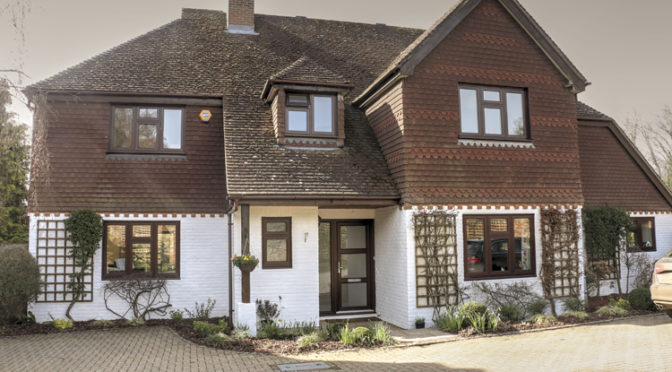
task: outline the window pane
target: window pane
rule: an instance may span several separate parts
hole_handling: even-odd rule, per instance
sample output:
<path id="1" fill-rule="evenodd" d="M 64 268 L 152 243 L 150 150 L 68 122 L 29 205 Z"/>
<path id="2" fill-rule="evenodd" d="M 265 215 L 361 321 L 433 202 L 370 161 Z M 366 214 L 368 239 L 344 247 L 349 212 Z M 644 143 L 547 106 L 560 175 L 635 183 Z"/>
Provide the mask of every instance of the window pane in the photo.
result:
<path id="1" fill-rule="evenodd" d="M 295 94 L 288 94 L 288 103 L 291 104 L 304 105 L 308 105 L 308 97 L 307 95 Z"/>
<path id="2" fill-rule="evenodd" d="M 516 93 L 507 93 L 506 96 L 507 105 L 508 125 L 508 134 L 514 136 L 521 136 L 525 135 L 525 131 L 523 109 L 523 99 L 522 94 Z"/>
<path id="3" fill-rule="evenodd" d="M 367 278 L 367 272 L 366 261 L 367 255 L 365 254 L 341 254 L 341 263 L 342 267 L 341 272 L 341 278 Z"/>
<path id="4" fill-rule="evenodd" d="M 314 131 L 322 133 L 329 133 L 333 132 L 333 97 L 320 97 L 316 96 L 314 99 L 313 116 L 314 114 Z"/>
<path id="5" fill-rule="evenodd" d="M 134 273 L 151 272 L 151 244 L 132 244 L 132 268 Z"/>
<path id="6" fill-rule="evenodd" d="M 340 226 L 340 249 L 366 249 L 366 226 L 360 226 Z"/>
<path id="7" fill-rule="evenodd" d="M 308 116 L 306 111 L 288 110 L 288 127 L 287 127 L 289 131 L 295 131 L 306 132 L 308 129 L 307 124 Z"/>
<path id="8" fill-rule="evenodd" d="M 125 226 L 115 225 L 107 225 L 106 240 L 106 255 L 107 269 L 108 273 L 119 272 L 125 272 L 125 251 L 126 243 L 125 238 L 126 231 Z"/>
<path id="9" fill-rule="evenodd" d="M 516 270 L 531 270 L 531 241 L 530 220 L 527 218 L 518 218 L 514 220 L 514 229 L 515 251 Z"/>
<path id="10" fill-rule="evenodd" d="M 343 283 L 341 286 L 341 299 L 343 307 L 362 307 L 367 305 L 367 293 L 368 295 L 367 287 L 368 283 L 364 282 L 362 283 Z"/>
<path id="11" fill-rule="evenodd" d="M 467 271 L 471 273 L 480 273 L 485 272 L 484 253 L 484 224 L 482 219 L 465 219 L 466 229 L 466 235 L 467 247 L 466 251 L 467 261 Z"/>
<path id="12" fill-rule="evenodd" d="M 319 224 L 319 290 L 320 312 L 327 312 L 332 310 L 331 299 L 331 224 L 329 223 L 323 222 Z"/>
<path id="13" fill-rule="evenodd" d="M 177 249 L 177 240 L 176 225 L 158 225 L 158 273 L 176 273 L 177 267 L 177 255 L 176 257 Z"/>
<path id="14" fill-rule="evenodd" d="M 654 225 L 653 224 L 653 220 L 643 220 L 639 223 L 641 223 L 641 230 L 642 248 L 646 249 L 649 248 L 653 248 L 653 229 Z"/>
<path id="15" fill-rule="evenodd" d="M 133 108 L 116 108 L 114 111 L 113 145 L 116 148 L 129 148 L 132 144 L 132 134 L 133 112 Z"/>
<path id="16" fill-rule="evenodd" d="M 501 119 L 501 110 L 496 108 L 484 108 L 485 126 L 485 130 L 486 134 L 502 134 Z"/>
<path id="17" fill-rule="evenodd" d="M 147 238 L 151 237 L 151 225 L 134 225 L 132 228 L 133 237 L 138 238 Z"/>
<path id="18" fill-rule="evenodd" d="M 163 147 L 166 149 L 180 149 L 182 142 L 182 117 L 181 119 L 182 111 L 180 110 L 170 110 L 166 109 L 164 112 L 163 141 Z"/>
<path id="19" fill-rule="evenodd" d="M 266 242 L 266 261 L 271 262 L 281 262 L 288 261 L 287 256 L 287 241 L 284 239 L 268 239 Z"/>
<path id="20" fill-rule="evenodd" d="M 477 94 L 475 90 L 467 89 L 460 89 L 460 105 L 461 127 L 462 133 L 478 133 L 478 122 L 477 99 Z"/>
<path id="21" fill-rule="evenodd" d="M 266 231 L 269 232 L 285 232 L 287 231 L 286 224 L 285 222 L 267 222 L 266 225 Z"/>
<path id="22" fill-rule="evenodd" d="M 156 148 L 157 140 L 156 142 L 157 130 L 156 125 L 139 125 L 139 132 L 138 145 L 140 148 L 151 149 Z"/>
<path id="23" fill-rule="evenodd" d="M 499 102 L 500 100 L 500 93 L 497 91 L 489 91 L 485 90 L 487 91 L 483 91 L 483 99 L 488 101 L 492 101 Z"/>
<path id="24" fill-rule="evenodd" d="M 491 240 L 492 267 L 492 273 L 508 270 L 508 238 L 496 238 Z"/>
<path id="25" fill-rule="evenodd" d="M 493 232 L 508 232 L 508 220 L 505 218 L 493 218 L 491 219 L 490 220 L 490 231 Z"/>
<path id="26" fill-rule="evenodd" d="M 139 109 L 139 117 L 142 118 L 151 118 L 158 119 L 158 109 L 152 108 L 143 108 Z"/>

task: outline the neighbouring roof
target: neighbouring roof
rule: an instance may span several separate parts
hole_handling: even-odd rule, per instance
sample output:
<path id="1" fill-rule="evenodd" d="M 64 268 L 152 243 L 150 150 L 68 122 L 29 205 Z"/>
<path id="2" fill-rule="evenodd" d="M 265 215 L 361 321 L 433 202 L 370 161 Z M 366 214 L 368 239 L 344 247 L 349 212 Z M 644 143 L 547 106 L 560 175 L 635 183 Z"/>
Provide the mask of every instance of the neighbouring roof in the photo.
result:
<path id="1" fill-rule="evenodd" d="M 348 82 L 355 86 L 350 96 L 359 95 L 402 50 L 421 34 L 421 30 L 387 26 L 280 16 L 255 15 L 257 36 L 226 33 L 226 16 L 224 12 L 203 10 L 184 10 L 182 18 L 123 44 L 28 88 L 29 93 L 37 90 L 183 96 L 223 96 L 227 188 L 229 195 L 262 196 L 288 196 L 300 194 L 306 196 L 344 198 L 399 198 L 398 194 L 374 134 L 364 115 L 349 104 L 350 97 L 346 97 L 345 148 L 319 151 L 278 146 L 274 136 L 270 107 L 259 98 L 265 83 L 272 75 L 286 79 L 303 78 L 317 78 L 320 73 L 328 71 L 327 79 L 332 82 Z"/>
<path id="2" fill-rule="evenodd" d="M 579 145 L 581 168 L 581 176 L 585 207 L 592 208 L 608 205 L 632 211 L 667 212 L 672 211 L 672 195 L 643 156 L 615 121 L 604 114 L 583 103 L 579 102 L 577 108 L 579 120 Z"/>

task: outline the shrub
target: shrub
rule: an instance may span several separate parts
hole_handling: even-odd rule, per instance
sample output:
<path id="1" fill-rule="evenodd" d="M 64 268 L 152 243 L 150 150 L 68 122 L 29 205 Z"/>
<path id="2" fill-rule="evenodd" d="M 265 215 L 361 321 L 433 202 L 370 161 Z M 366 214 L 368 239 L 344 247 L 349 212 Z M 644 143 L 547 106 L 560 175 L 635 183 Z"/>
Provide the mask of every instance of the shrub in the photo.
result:
<path id="1" fill-rule="evenodd" d="M 283 329 L 279 325 L 274 322 L 262 322 L 261 325 L 259 335 L 260 338 L 277 339 L 281 339 L 283 335 Z"/>
<path id="2" fill-rule="evenodd" d="M 499 315 L 502 320 L 509 321 L 519 321 L 523 320 L 525 315 L 523 309 L 520 305 L 514 304 L 503 304 L 498 310 Z"/>
<path id="3" fill-rule="evenodd" d="M 453 333 L 456 333 L 460 331 L 465 323 L 465 317 L 457 306 L 448 306 L 446 311 L 442 313 L 437 317 L 436 322 L 437 325 L 441 330 Z"/>
<path id="4" fill-rule="evenodd" d="M 497 331 L 500 321 L 499 315 L 488 310 L 484 313 L 468 313 L 467 319 L 471 325 L 477 333 L 485 333 L 489 331 Z"/>
<path id="5" fill-rule="evenodd" d="M 577 297 L 571 297 L 573 298 L 568 298 L 563 301 L 563 304 L 566 311 L 575 312 L 580 312 L 585 310 L 586 306 L 585 301 Z"/>
<path id="6" fill-rule="evenodd" d="M 199 337 L 204 338 L 224 331 L 224 328 L 220 325 L 214 324 L 204 321 L 193 321 L 193 330 Z"/>
<path id="7" fill-rule="evenodd" d="M 175 324 L 181 324 L 184 318 L 184 314 L 183 311 L 179 310 L 174 310 L 170 312 L 171 321 Z"/>
<path id="8" fill-rule="evenodd" d="M 582 320 L 588 318 L 588 314 L 586 312 L 582 311 L 569 311 L 559 316 L 562 318 L 573 319 Z"/>
<path id="9" fill-rule="evenodd" d="M 539 314 L 544 314 L 546 308 L 549 304 L 548 300 L 543 299 L 539 299 L 530 304 L 527 310 L 528 313 L 532 315 Z"/>
<path id="10" fill-rule="evenodd" d="M 189 318 L 198 320 L 203 321 L 207 320 L 211 317 L 211 313 L 217 301 L 210 298 L 208 298 L 207 303 L 201 303 L 195 302 L 195 307 L 193 312 L 185 307 L 184 312 L 187 314 Z"/>
<path id="11" fill-rule="evenodd" d="M 134 326 L 132 327 L 140 326 L 145 324 L 144 320 L 141 318 L 133 318 L 127 321 L 127 325 Z"/>
<path id="12" fill-rule="evenodd" d="M 553 315 L 547 314 L 535 314 L 533 315 L 527 319 L 527 322 L 537 324 L 545 325 L 549 325 L 557 321 L 557 320 Z"/>
<path id="13" fill-rule="evenodd" d="M 368 326 L 369 332 L 369 344 L 373 345 L 386 344 L 390 344 L 392 340 L 391 339 L 390 331 L 389 327 L 382 322 L 377 322 L 372 324 Z"/>
<path id="14" fill-rule="evenodd" d="M 608 305 L 600 308 L 596 311 L 596 313 L 609 316 L 624 316 L 629 314 L 630 313 L 626 310 L 622 308 L 617 306 Z"/>
<path id="15" fill-rule="evenodd" d="M 463 315 L 474 314 L 483 314 L 487 312 L 487 307 L 483 304 L 478 302 L 472 301 L 466 303 L 460 307 L 460 311 Z"/>
<path id="16" fill-rule="evenodd" d="M 352 329 L 346 326 L 341 330 L 340 337 L 340 341 L 348 345 L 363 345 L 368 344 L 369 340 L 369 328 L 365 327 L 359 327 Z"/>
<path id="17" fill-rule="evenodd" d="M 317 331 L 313 331 L 313 332 L 309 334 L 303 335 L 296 340 L 296 342 L 299 346 L 299 348 L 304 349 L 311 349 L 317 347 L 319 342 L 321 341 L 321 336 Z"/>
<path id="18" fill-rule="evenodd" d="M 288 323 L 283 327 L 282 327 L 286 335 L 301 336 L 307 335 L 312 333 L 316 331 L 316 324 L 313 322 L 295 322 L 293 323 Z"/>
<path id="19" fill-rule="evenodd" d="M 612 298 L 612 299 L 609 300 L 609 306 L 615 306 L 627 310 L 631 309 L 631 306 L 629 301 L 625 299 L 621 298 L 617 300 L 616 300 Z"/>
<path id="20" fill-rule="evenodd" d="M 250 336 L 249 328 L 247 326 L 243 325 L 237 325 L 233 330 L 231 333 L 231 337 L 235 339 L 240 339 L 249 338 Z"/>
<path id="21" fill-rule="evenodd" d="M 58 318 L 60 319 L 54 319 L 53 322 L 53 326 L 57 329 L 62 330 L 69 329 L 73 327 L 73 323 L 72 320 Z"/>
<path id="22" fill-rule="evenodd" d="M 106 328 L 112 326 L 112 322 L 107 320 L 94 320 L 91 324 L 91 326 L 96 327 Z"/>
<path id="23" fill-rule="evenodd" d="M 279 309 L 279 305 L 268 300 L 256 299 L 256 311 L 257 315 L 261 320 L 263 322 L 274 322 L 278 318 L 280 313 Z"/>
<path id="24" fill-rule="evenodd" d="M 226 342 L 230 340 L 229 336 L 222 332 L 218 332 L 218 333 L 211 334 L 206 337 L 205 338 L 206 341 L 212 343 L 221 343 Z"/>
<path id="25" fill-rule="evenodd" d="M 327 335 L 328 339 L 333 340 L 338 340 L 340 336 L 341 330 L 347 326 L 344 322 L 334 322 L 332 323 L 327 323 L 326 327 Z"/>
<path id="26" fill-rule="evenodd" d="M 27 303 L 34 301 L 41 290 L 41 284 L 39 268 L 35 260 L 25 247 L 17 246 L 10 246 L 6 247 L 0 247 L 0 324 L 4 321 L 15 321 L 25 314 Z"/>
<path id="27" fill-rule="evenodd" d="M 633 309 L 638 310 L 651 310 L 655 308 L 653 301 L 651 300 L 651 296 L 649 288 L 638 288 L 629 293 L 628 299 Z"/>
<path id="28" fill-rule="evenodd" d="M 218 323 L 218 324 L 221 328 L 223 333 L 228 334 L 230 333 L 230 329 L 228 321 L 225 319 L 221 319 Z"/>
<path id="29" fill-rule="evenodd" d="M 21 314 L 21 316 L 17 319 L 16 319 L 15 323 L 21 325 L 26 325 L 35 324 L 36 321 L 33 313 L 29 311 L 25 314 Z"/>

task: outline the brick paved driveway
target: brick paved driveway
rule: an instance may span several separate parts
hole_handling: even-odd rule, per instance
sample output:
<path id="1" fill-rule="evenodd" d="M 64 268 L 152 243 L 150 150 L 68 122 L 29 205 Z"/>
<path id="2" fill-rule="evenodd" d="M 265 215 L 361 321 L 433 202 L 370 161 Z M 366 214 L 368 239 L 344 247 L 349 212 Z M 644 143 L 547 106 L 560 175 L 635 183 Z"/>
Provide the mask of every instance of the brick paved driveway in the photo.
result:
<path id="1" fill-rule="evenodd" d="M 426 346 L 338 352 L 289 357 L 231 352 L 200 347 L 184 340 L 167 328 L 158 327 L 0 338 L 0 371 L 170 371 L 174 370 L 193 371 L 246 371 L 279 370 L 274 365 L 311 360 L 328 361 L 343 370 L 418 371 L 512 371 L 672 371 L 672 323 L 665 315 L 636 318 L 595 325 L 509 336 L 463 340 Z"/>

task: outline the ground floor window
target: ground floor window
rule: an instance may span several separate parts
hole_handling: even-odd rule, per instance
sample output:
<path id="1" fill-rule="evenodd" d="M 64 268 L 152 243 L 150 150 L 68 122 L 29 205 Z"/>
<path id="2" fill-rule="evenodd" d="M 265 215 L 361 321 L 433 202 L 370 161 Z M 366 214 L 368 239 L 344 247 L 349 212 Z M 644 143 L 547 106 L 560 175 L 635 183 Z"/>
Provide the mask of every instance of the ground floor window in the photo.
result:
<path id="1" fill-rule="evenodd" d="M 262 217 L 262 269 L 287 268 L 292 268 L 292 262 L 291 217 Z"/>
<path id="2" fill-rule="evenodd" d="M 535 276 L 534 221 L 534 215 L 503 215 L 473 216 L 464 216 L 463 226 L 465 271 L 465 279 L 469 280 L 489 278 Z"/>
<path id="3" fill-rule="evenodd" d="M 632 218 L 633 228 L 629 233 L 628 238 L 628 247 L 630 251 L 656 251 L 655 236 L 655 222 L 654 217 L 639 217 L 637 218 Z"/>
<path id="4" fill-rule="evenodd" d="M 179 278 L 179 222 L 105 222 L 105 235 L 103 241 L 103 279 L 124 278 Z"/>

